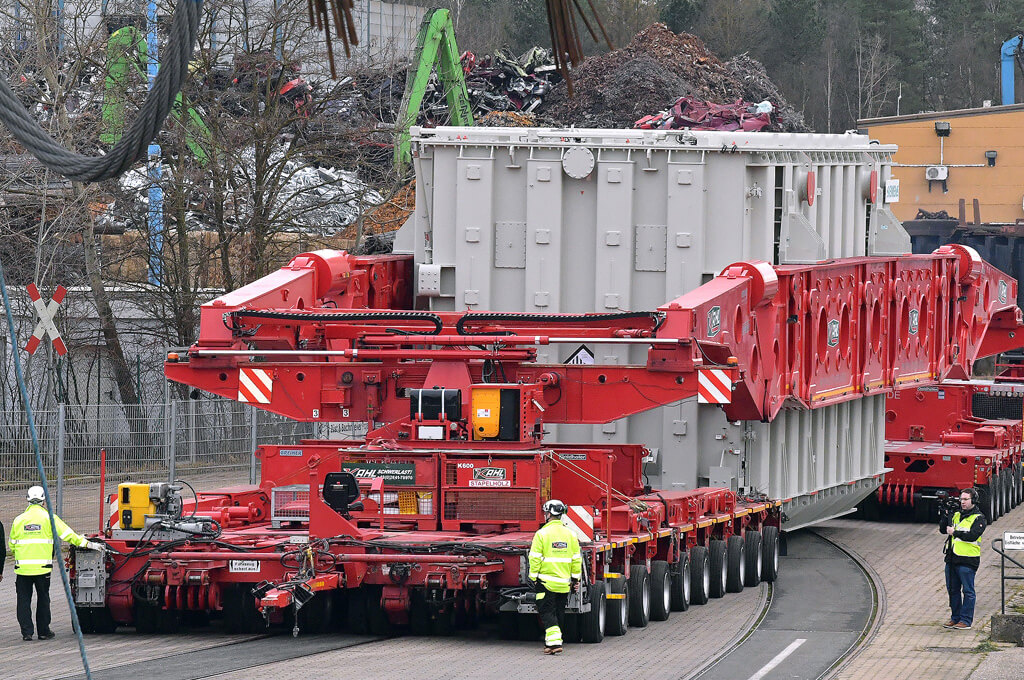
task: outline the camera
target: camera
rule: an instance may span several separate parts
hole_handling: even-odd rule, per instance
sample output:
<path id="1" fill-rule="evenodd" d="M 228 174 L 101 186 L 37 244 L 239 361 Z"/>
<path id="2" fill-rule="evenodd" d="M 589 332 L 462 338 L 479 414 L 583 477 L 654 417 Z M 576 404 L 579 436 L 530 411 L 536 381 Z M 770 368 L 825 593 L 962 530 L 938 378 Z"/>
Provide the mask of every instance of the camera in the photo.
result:
<path id="1" fill-rule="evenodd" d="M 947 491 L 943 490 L 938 490 L 936 494 L 939 516 L 945 518 L 948 523 L 953 514 L 961 510 L 961 505 L 958 493 L 956 497 L 951 497 Z"/>

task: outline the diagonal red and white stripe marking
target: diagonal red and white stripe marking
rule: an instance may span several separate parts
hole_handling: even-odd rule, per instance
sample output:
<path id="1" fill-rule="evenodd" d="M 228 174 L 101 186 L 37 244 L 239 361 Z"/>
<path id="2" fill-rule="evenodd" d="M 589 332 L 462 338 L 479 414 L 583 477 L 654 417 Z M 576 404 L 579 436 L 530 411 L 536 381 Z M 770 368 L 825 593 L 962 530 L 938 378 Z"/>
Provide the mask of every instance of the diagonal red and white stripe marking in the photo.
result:
<path id="1" fill-rule="evenodd" d="M 718 369 L 699 369 L 698 374 L 698 404 L 731 404 L 732 390 L 732 379 L 729 371 Z"/>
<path id="2" fill-rule="evenodd" d="M 35 282 L 26 287 L 40 320 L 37 323 L 30 338 L 25 347 L 26 351 L 31 355 L 35 352 L 44 336 L 49 336 L 58 355 L 63 356 L 67 354 L 67 348 L 53 320 L 59 306 L 64 300 L 67 290 L 62 286 L 58 286 L 52 298 L 48 303 L 44 303 Z"/>
<path id="3" fill-rule="evenodd" d="M 578 540 L 582 543 L 588 543 L 594 541 L 594 518 L 590 511 L 584 506 L 568 506 L 566 513 L 562 516 L 562 523 L 576 533 Z"/>
<path id="4" fill-rule="evenodd" d="M 238 393 L 238 401 L 246 403 L 270 404 L 272 395 L 273 382 L 269 372 L 263 369 L 241 368 L 239 372 Z"/>

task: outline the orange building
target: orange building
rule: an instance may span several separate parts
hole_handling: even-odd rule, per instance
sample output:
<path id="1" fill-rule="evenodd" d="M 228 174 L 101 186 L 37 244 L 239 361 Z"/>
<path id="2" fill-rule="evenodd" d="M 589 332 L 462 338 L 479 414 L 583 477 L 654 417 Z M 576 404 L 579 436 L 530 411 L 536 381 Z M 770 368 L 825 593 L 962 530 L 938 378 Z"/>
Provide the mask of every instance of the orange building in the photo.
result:
<path id="1" fill-rule="evenodd" d="M 889 206 L 900 221 L 913 220 L 919 208 L 933 213 L 944 209 L 955 220 L 960 213 L 960 201 L 964 200 L 966 222 L 994 224 L 1024 222 L 1024 104 L 1010 105 L 859 120 L 859 129 L 883 144 L 896 144 L 900 148 L 893 158 L 892 179 L 899 179 L 899 201 Z M 973 205 L 976 198 L 981 219 L 976 221 Z"/>

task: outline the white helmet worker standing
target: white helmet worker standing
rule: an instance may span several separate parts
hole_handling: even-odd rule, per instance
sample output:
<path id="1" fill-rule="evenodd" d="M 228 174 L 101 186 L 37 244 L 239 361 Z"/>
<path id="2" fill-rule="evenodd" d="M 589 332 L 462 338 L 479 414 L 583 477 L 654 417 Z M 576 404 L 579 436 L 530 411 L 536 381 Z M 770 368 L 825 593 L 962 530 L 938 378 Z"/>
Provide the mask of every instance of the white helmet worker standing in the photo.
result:
<path id="1" fill-rule="evenodd" d="M 552 499 L 545 502 L 542 507 L 545 523 L 534 536 L 529 555 L 529 579 L 536 593 L 537 610 L 544 628 L 545 638 L 544 654 L 557 654 L 562 652 L 562 629 L 564 625 L 564 612 L 570 590 L 574 592 L 578 589 L 581 578 L 582 559 L 578 540 L 574 532 L 562 523 L 561 518 L 568 508 L 561 500 Z"/>
<path id="2" fill-rule="evenodd" d="M 79 547 L 102 551 L 107 547 L 101 543 L 91 541 L 75 532 L 54 513 L 53 521 L 58 533 L 57 541 L 52 534 L 50 516 L 45 507 L 46 496 L 43 487 L 37 485 L 29 488 L 27 494 L 28 508 L 14 520 L 10 530 L 9 544 L 15 559 L 17 603 L 17 616 L 24 641 L 33 640 L 33 625 L 31 607 L 31 599 L 34 588 L 37 601 L 35 622 L 39 640 L 48 640 L 56 637 L 50 628 L 49 584 L 54 560 L 57 555 L 58 540 L 64 540 Z"/>

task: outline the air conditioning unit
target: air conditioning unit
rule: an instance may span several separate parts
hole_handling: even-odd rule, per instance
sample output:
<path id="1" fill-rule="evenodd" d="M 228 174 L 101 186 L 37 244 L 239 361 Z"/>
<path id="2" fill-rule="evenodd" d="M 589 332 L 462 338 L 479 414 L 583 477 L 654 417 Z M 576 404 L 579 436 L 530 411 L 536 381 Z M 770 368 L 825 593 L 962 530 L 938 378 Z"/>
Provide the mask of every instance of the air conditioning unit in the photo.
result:
<path id="1" fill-rule="evenodd" d="M 948 166 L 940 165 L 936 165 L 934 166 L 927 166 L 925 172 L 926 180 L 931 181 L 945 181 L 948 177 Z"/>

